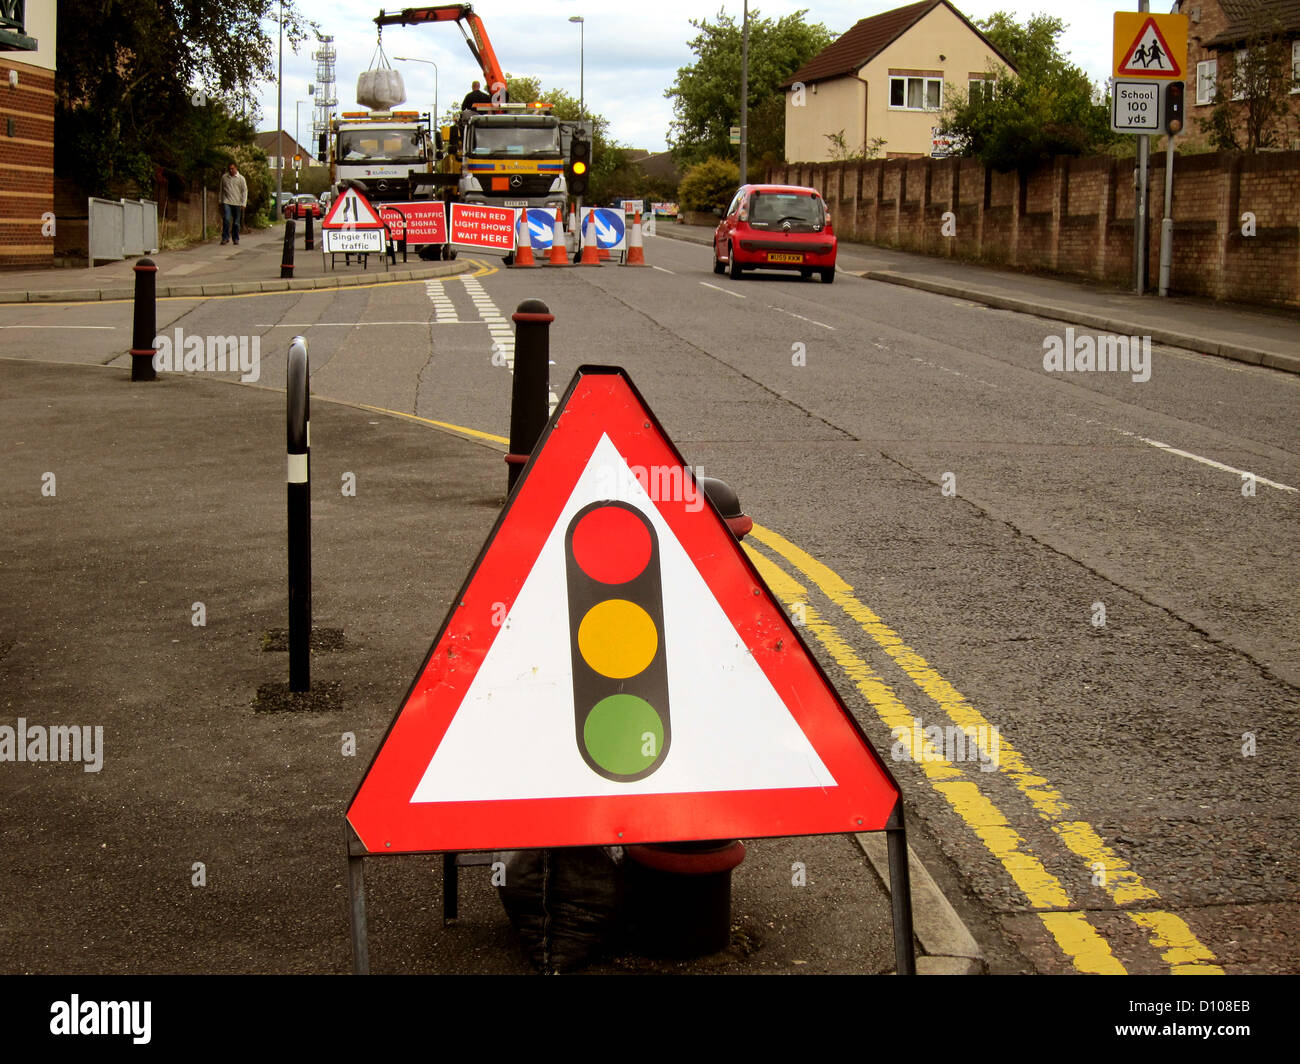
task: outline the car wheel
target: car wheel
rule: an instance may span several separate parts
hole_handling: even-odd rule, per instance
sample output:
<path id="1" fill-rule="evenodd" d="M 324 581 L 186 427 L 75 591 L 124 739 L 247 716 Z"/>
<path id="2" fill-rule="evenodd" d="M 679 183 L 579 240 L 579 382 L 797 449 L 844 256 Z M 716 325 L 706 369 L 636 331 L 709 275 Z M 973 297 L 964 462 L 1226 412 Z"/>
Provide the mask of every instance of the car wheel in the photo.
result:
<path id="1" fill-rule="evenodd" d="M 729 246 L 729 261 L 728 274 L 731 279 L 738 280 L 743 277 L 744 269 L 739 263 L 736 258 L 734 245 Z"/>
<path id="2" fill-rule="evenodd" d="M 727 268 L 725 263 L 720 259 L 718 257 L 716 243 L 714 245 L 714 253 L 713 272 L 716 274 L 721 275 L 725 273 Z"/>
<path id="3" fill-rule="evenodd" d="M 824 284 L 829 284 L 833 283 L 835 275 L 835 266 L 820 269 L 821 281 Z"/>

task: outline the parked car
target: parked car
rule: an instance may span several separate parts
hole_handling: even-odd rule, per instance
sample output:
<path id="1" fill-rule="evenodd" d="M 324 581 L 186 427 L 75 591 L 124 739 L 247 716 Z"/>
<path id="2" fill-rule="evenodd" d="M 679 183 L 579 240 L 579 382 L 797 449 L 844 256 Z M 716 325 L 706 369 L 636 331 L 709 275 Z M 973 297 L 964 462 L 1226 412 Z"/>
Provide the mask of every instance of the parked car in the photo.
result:
<path id="1" fill-rule="evenodd" d="M 819 273 L 822 283 L 830 284 L 834 281 L 837 241 L 826 204 L 816 189 L 805 187 L 774 185 L 744 185 L 735 195 L 714 233 L 714 272 L 739 280 L 747 269 L 796 270 L 806 280 Z"/>
<path id="2" fill-rule="evenodd" d="M 321 218 L 324 212 L 318 200 L 310 194 L 301 194 L 293 197 L 292 201 L 286 204 L 284 208 L 284 216 L 304 219 L 310 210 L 314 218 Z"/>

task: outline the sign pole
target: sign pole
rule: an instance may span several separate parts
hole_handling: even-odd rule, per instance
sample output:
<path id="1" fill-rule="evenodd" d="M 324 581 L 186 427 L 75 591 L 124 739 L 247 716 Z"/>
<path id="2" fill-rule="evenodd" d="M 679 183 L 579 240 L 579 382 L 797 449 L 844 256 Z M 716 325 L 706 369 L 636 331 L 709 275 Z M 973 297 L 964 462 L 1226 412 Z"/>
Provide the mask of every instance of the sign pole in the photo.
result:
<path id="1" fill-rule="evenodd" d="M 1172 213 L 1173 171 L 1175 152 L 1174 147 L 1175 135 L 1171 133 L 1167 138 L 1165 165 L 1164 208 L 1161 230 L 1161 236 L 1159 270 L 1159 296 L 1168 297 L 1171 274 L 1173 224 Z"/>
<path id="2" fill-rule="evenodd" d="M 1144 294 L 1147 268 L 1147 197 L 1148 175 L 1149 139 L 1148 134 L 1139 134 L 1137 146 L 1138 172 L 1135 194 L 1134 239 L 1134 289 L 1137 294 Z M 1149 0 L 1139 0 L 1138 8 L 1140 13 L 1147 13 L 1149 9 Z"/>

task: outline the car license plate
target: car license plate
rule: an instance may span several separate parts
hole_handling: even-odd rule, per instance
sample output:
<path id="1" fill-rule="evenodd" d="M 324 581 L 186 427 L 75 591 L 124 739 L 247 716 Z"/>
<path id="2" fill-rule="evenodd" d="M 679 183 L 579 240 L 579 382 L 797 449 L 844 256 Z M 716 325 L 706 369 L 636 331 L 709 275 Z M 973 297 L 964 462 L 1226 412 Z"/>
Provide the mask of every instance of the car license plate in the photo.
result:
<path id="1" fill-rule="evenodd" d="M 503 201 L 503 206 L 508 207 L 513 207 L 524 208 L 528 207 L 528 200 L 510 200 L 508 199 Z"/>
<path id="2" fill-rule="evenodd" d="M 801 254 L 793 254 L 767 253 L 767 262 L 794 263 L 802 263 L 805 257 Z"/>

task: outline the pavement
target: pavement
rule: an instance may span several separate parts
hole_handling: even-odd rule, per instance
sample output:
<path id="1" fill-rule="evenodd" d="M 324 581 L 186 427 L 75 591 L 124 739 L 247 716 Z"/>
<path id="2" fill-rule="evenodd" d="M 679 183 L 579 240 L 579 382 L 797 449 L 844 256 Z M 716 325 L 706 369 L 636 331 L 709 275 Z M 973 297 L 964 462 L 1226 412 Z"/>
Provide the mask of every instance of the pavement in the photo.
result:
<path id="1" fill-rule="evenodd" d="M 369 255 L 364 264 L 355 255 L 348 265 L 341 254 L 334 256 L 333 266 L 321 250 L 320 220 L 314 221 L 315 251 L 305 251 L 305 222 L 297 223 L 293 278 L 281 279 L 285 224 L 279 223 L 264 230 L 244 231 L 239 244 L 220 245 L 219 236 L 184 249 L 160 251 L 148 256 L 157 264 L 156 297 L 212 296 L 337 287 L 449 276 L 474 268 L 462 259 L 445 262 L 426 262 L 410 251 L 404 263 L 400 251 L 393 266 L 381 255 Z M 0 272 L 0 304 L 132 299 L 134 295 L 136 259 L 93 267 Z"/>
<path id="2" fill-rule="evenodd" d="M 281 711 L 288 668 L 282 632 L 287 623 L 283 392 L 171 373 L 150 384 L 132 384 L 124 368 L 0 360 L 0 488 L 8 502 L 0 521 L 0 566 L 8 592 L 0 620 L 0 671 L 6 692 L 0 723 L 102 728 L 98 764 L 0 762 L 0 806 L 22 813 L 0 821 L 0 895 L 8 899 L 0 930 L 0 969 L 13 973 L 343 973 L 350 970 L 344 827 L 345 808 L 505 499 L 505 442 L 433 431 L 422 421 L 316 398 L 312 404 L 312 563 L 315 648 L 311 657 L 311 697 Z M 888 973 L 894 962 L 883 835 L 753 840 L 733 879 L 730 946 L 691 961 L 652 960 L 617 951 L 590 968 L 594 973 Z M 461 869 L 460 919 L 443 928 L 440 861 L 427 856 L 368 858 L 366 876 L 372 972 L 524 974 L 529 970 L 484 866 Z M 921 973 L 967 973 L 982 971 L 979 948 L 913 853 L 913 891 Z"/>
<path id="3" fill-rule="evenodd" d="M 1037 315 L 1104 332 L 1151 337 L 1152 342 L 1300 374 L 1300 311 L 1217 302 L 1200 298 L 1144 296 L 1080 279 L 1033 274 L 840 240 L 837 259 L 837 270 L 873 280 L 911 287 L 1001 309 Z M 712 241 L 712 228 L 661 223 L 657 235 L 710 246 Z"/>

